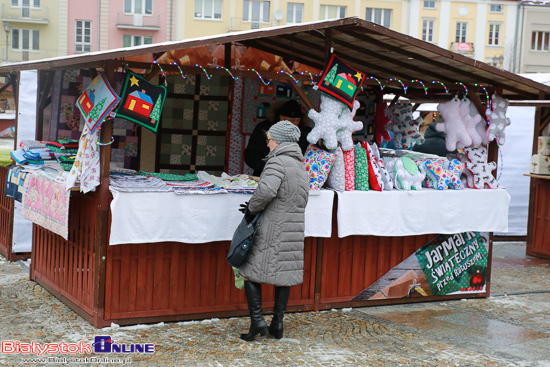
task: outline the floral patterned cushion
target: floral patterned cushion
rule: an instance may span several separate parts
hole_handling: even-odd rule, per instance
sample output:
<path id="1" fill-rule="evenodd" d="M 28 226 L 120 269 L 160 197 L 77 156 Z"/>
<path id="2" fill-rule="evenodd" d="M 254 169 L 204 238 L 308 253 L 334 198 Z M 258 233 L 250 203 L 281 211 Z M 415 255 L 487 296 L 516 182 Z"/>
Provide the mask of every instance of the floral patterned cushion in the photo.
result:
<path id="1" fill-rule="evenodd" d="M 304 162 L 310 181 L 310 190 L 319 190 L 325 183 L 331 169 L 336 159 L 336 154 L 325 151 L 315 145 L 311 144 L 308 147 L 304 156 Z"/>

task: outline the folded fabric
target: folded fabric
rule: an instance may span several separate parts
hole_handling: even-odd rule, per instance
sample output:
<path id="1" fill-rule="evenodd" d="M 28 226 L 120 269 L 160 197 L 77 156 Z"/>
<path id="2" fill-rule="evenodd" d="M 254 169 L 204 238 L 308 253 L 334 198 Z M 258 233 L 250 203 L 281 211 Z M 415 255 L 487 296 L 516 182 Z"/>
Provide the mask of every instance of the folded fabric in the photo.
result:
<path id="1" fill-rule="evenodd" d="M 200 194 L 204 195 L 211 194 L 227 194 L 229 190 L 213 185 L 206 187 L 179 187 L 173 190 L 175 194 L 182 195 L 193 195 Z"/>
<path id="2" fill-rule="evenodd" d="M 150 176 L 158 177 L 159 178 L 163 180 L 170 181 L 195 181 L 198 179 L 197 175 L 193 174 L 188 174 L 182 175 L 163 173 L 159 173 L 149 172 L 139 171 L 139 175 Z"/>
<path id="3" fill-rule="evenodd" d="M 6 179 L 6 183 L 4 192 L 7 197 L 15 200 L 21 202 L 24 188 L 24 182 L 26 177 L 29 173 L 24 171 L 24 167 L 17 165 L 9 167 Z"/>
<path id="4" fill-rule="evenodd" d="M 51 151 L 58 154 L 61 153 L 72 154 L 77 153 L 79 144 L 78 140 L 59 139 L 59 140 L 52 142 L 46 142 L 46 147 Z"/>
<path id="5" fill-rule="evenodd" d="M 21 140 L 19 144 L 19 147 L 24 150 L 28 150 L 38 148 L 44 148 L 46 147 L 46 143 L 44 142 L 34 140 L 30 140 L 26 139 L 25 140 Z"/>

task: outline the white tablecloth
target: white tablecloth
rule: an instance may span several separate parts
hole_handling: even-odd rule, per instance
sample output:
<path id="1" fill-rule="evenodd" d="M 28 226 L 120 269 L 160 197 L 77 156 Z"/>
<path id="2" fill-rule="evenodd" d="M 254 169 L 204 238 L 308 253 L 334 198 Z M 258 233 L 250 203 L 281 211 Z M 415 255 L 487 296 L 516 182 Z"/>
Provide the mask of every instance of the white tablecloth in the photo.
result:
<path id="1" fill-rule="evenodd" d="M 251 195 L 241 194 L 194 195 L 177 195 L 171 192 L 149 192 L 133 193 L 112 191 L 113 197 L 111 204 L 111 211 L 112 217 L 110 239 L 110 245 L 134 243 L 175 242 L 192 243 L 204 243 L 216 241 L 230 241 L 236 228 L 242 219 L 242 213 L 238 211 L 239 205 L 250 199 Z M 323 190 L 317 195 L 310 195 L 306 209 L 305 233 L 306 237 L 331 237 L 334 191 Z"/>
<path id="2" fill-rule="evenodd" d="M 468 231 L 491 232 L 508 232 L 508 211 L 511 198 L 505 189 L 492 190 L 488 189 L 440 190 L 424 189 L 419 191 L 355 191 L 338 193 L 338 203 L 337 216 L 338 234 L 340 238 L 352 235 L 397 236 L 404 236 L 437 233 L 448 234 Z"/>

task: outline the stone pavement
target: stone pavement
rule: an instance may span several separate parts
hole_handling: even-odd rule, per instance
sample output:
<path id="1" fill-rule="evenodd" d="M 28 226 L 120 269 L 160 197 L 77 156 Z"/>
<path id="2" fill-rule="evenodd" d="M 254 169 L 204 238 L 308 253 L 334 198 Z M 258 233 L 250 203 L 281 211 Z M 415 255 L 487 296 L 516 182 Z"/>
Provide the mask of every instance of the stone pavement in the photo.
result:
<path id="1" fill-rule="evenodd" d="M 155 353 L 151 355 L 107 355 L 111 360 L 117 358 L 131 366 L 419 366 L 532 366 L 537 367 L 550 366 L 550 261 L 525 257 L 525 243 L 494 243 L 491 298 L 485 299 L 449 301 L 290 314 L 285 317 L 285 337 L 280 340 L 261 338 L 249 343 L 240 340 L 237 335 L 248 330 L 248 318 L 235 318 L 124 327 L 113 326 L 98 331 L 38 285 L 28 280 L 28 263 L 9 263 L 0 257 L 0 341 L 40 342 L 92 343 L 96 335 L 110 335 L 117 344 L 155 343 Z M 36 361 L 37 355 L 29 355 L 0 353 L 0 365 L 52 366 L 64 362 L 63 358 L 85 358 L 86 354 L 45 354 L 51 363 Z M 69 361 L 66 366 L 106 366 L 105 361 Z M 92 355 L 101 358 L 105 355 Z"/>

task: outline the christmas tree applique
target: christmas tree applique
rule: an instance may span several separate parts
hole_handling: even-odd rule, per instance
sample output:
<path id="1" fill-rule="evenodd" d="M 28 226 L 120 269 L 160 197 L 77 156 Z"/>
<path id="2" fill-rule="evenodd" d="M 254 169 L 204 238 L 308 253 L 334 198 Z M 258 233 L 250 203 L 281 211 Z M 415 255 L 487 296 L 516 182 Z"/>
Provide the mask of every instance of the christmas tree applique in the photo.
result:
<path id="1" fill-rule="evenodd" d="M 151 122 L 154 126 L 156 123 L 156 122 L 160 120 L 161 110 L 161 103 L 162 105 L 161 97 L 159 96 L 156 101 L 152 111 L 150 115 Z"/>
<path id="2" fill-rule="evenodd" d="M 98 121 L 100 118 L 101 113 L 103 109 L 103 107 L 107 99 L 108 98 L 103 98 L 98 104 L 94 106 L 92 110 L 90 112 L 88 118 L 88 122 Z"/>

